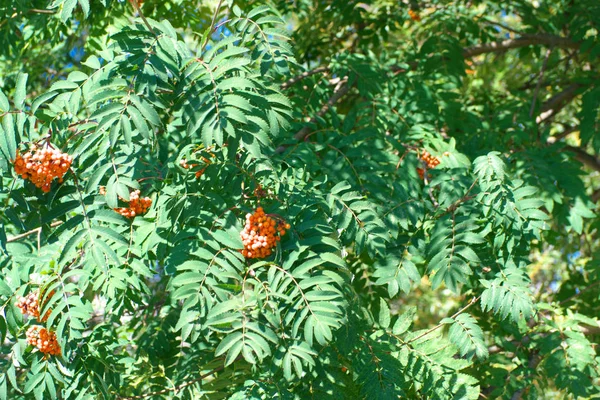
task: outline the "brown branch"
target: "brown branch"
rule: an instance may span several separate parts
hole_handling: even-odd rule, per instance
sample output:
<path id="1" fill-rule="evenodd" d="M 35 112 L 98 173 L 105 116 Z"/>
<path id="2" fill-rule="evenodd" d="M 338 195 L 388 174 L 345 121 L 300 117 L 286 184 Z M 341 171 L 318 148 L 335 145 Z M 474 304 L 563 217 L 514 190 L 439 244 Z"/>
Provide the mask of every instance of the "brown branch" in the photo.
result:
<path id="1" fill-rule="evenodd" d="M 343 97 L 350 89 L 350 85 L 348 85 L 346 77 L 340 81 L 339 81 L 333 94 L 317 113 L 317 115 L 313 117 L 309 120 L 308 124 L 298 131 L 294 136 L 298 141 L 302 141 L 307 136 L 311 129 L 310 124 L 316 123 L 317 119 L 325 115 L 329 109 Z"/>
<path id="2" fill-rule="evenodd" d="M 316 116 L 312 117 L 305 126 L 298 131 L 294 136 L 296 140 L 301 141 L 305 139 L 309 134 L 311 130 L 311 126 L 309 125 L 316 123 L 318 118 L 324 116 L 331 107 L 340 100 L 343 96 L 349 92 L 351 85 L 349 85 L 347 81 L 347 77 L 342 78 L 337 83 L 333 94 L 317 113 Z M 276 153 L 281 153 L 286 150 L 286 146 L 281 146 L 276 149 Z"/>
<path id="3" fill-rule="evenodd" d="M 136 11 L 143 21 L 148 30 L 155 35 L 157 34 L 155 32 L 143 14 L 141 10 L 139 5 L 138 0 L 129 0 L 130 3 L 134 9 Z"/>
<path id="4" fill-rule="evenodd" d="M 575 158 L 582 163 L 587 166 L 597 171 L 600 171 L 600 159 L 588 153 L 582 149 L 578 147 L 570 146 L 565 146 L 564 150 L 569 151 L 575 154 Z"/>
<path id="5" fill-rule="evenodd" d="M 597 189 L 592 193 L 591 198 L 594 203 L 598 202 L 600 199 L 600 189 Z"/>
<path id="6" fill-rule="evenodd" d="M 53 10 L 41 9 L 31 9 L 27 12 L 35 14 L 54 14 L 57 12 Z"/>
<path id="7" fill-rule="evenodd" d="M 522 85 L 520 87 L 516 88 L 516 90 L 521 91 L 528 90 L 536 87 L 537 85 L 537 80 L 536 82 L 537 75 L 534 75 L 532 78 Z M 560 82 L 553 80 L 547 79 L 541 83 L 541 86 L 547 86 L 553 84 L 560 84 Z"/>
<path id="8" fill-rule="evenodd" d="M 214 28 L 216 21 L 216 19 L 222 5 L 223 0 L 219 0 L 219 3 L 218 3 L 212 18 L 210 27 L 209 28 L 209 32 L 213 33 L 212 32 Z M 201 46 L 200 51 L 200 53 L 202 53 L 208 43 L 209 38 L 208 34 L 206 38 L 204 41 Z"/>
<path id="9" fill-rule="evenodd" d="M 569 39 L 552 35 L 541 34 L 539 35 L 525 35 L 520 38 L 506 40 L 497 42 L 486 43 L 479 45 L 463 49 L 463 57 L 468 58 L 487 53 L 494 53 L 516 48 L 524 47 L 532 45 L 545 45 L 555 47 L 573 49 L 579 49 L 580 44 Z"/>
<path id="10" fill-rule="evenodd" d="M 401 73 L 406 73 L 409 69 L 410 71 L 414 71 L 416 70 L 418 66 L 418 62 L 416 61 L 407 61 L 406 63 L 408 67 L 408 70 L 407 69 L 399 66 L 400 65 L 392 65 L 390 69 L 394 75 L 397 75 Z"/>
<path id="11" fill-rule="evenodd" d="M 487 17 L 481 17 L 482 21 L 487 24 L 489 25 L 496 26 L 500 27 L 507 31 L 517 34 L 521 35 L 525 35 L 524 34 L 523 32 L 509 26 L 500 22 L 488 19 Z"/>
<path id="12" fill-rule="evenodd" d="M 297 76 L 293 77 L 282 84 L 281 87 L 282 89 L 286 89 L 288 88 L 299 81 L 308 77 L 316 74 L 325 72 L 325 73 L 329 71 L 329 67 L 327 66 L 322 66 L 311 70 L 303 72 L 303 73 Z"/>
<path id="13" fill-rule="evenodd" d="M 437 217 L 438 219 L 447 214 L 455 211 L 461 204 L 466 202 L 474 198 L 475 196 L 469 194 L 473 188 L 474 188 L 478 181 L 476 178 L 464 195 L 449 206 Z"/>
<path id="14" fill-rule="evenodd" d="M 550 110 L 551 109 L 555 109 L 560 106 L 572 99 L 576 96 L 576 92 L 582 85 L 575 83 L 569 86 L 564 90 L 554 96 L 544 103 L 542 107 L 542 111 Z"/>
<path id="15" fill-rule="evenodd" d="M 542 357 L 536 352 L 538 351 L 532 351 L 529 357 L 528 362 L 528 368 L 534 371 L 542 360 Z M 520 389 L 513 393 L 512 397 L 511 395 L 511 400 L 519 400 L 522 398 L 524 391 L 529 387 L 525 387 Z"/>
<path id="16" fill-rule="evenodd" d="M 561 92 L 555 95 L 548 100 L 542 105 L 540 114 L 535 121 L 538 123 L 545 122 L 554 116 L 560 111 L 571 101 L 579 95 L 579 89 L 583 86 L 577 83 L 573 83 Z"/>
<path id="17" fill-rule="evenodd" d="M 570 301 L 591 289 L 599 285 L 600 285 L 600 281 L 593 282 L 595 283 L 590 284 L 586 287 L 578 292 L 567 298 L 559 302 L 559 306 Z"/>
<path id="18" fill-rule="evenodd" d="M 40 233 L 42 228 L 38 227 L 39 228 L 36 228 L 18 235 L 11 237 L 7 239 L 7 243 L 9 243 L 14 242 L 29 236 L 33 234 L 38 234 Z M 60 221 L 56 221 L 52 223 L 51 222 L 50 227 L 56 227 L 62 224 L 64 222 Z"/>
<path id="19" fill-rule="evenodd" d="M 563 139 L 564 138 L 570 134 L 579 130 L 579 126 L 576 125 L 570 126 L 563 124 L 564 129 L 563 132 L 561 132 L 555 135 L 548 138 L 548 143 L 551 144 Z"/>
<path id="20" fill-rule="evenodd" d="M 536 102 L 541 86 L 544 73 L 546 69 L 550 54 L 551 54 L 553 48 L 549 48 L 546 53 L 541 70 L 539 76 L 533 95 L 532 103 L 530 108 L 529 117 L 533 117 L 533 114 L 535 110 L 535 106 Z"/>

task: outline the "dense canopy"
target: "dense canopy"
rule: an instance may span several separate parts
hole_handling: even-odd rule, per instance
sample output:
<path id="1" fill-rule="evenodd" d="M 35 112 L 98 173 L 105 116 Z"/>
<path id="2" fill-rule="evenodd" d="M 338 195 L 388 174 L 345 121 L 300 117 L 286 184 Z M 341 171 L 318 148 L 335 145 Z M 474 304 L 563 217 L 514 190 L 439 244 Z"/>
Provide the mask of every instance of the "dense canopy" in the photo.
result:
<path id="1" fill-rule="evenodd" d="M 517 1 L 313 0 L 3 0 L 0 9 L 0 399 L 489 399 L 596 398 L 600 393 L 599 321 L 600 255 L 597 212 L 600 196 L 600 3 L 596 0 Z"/>

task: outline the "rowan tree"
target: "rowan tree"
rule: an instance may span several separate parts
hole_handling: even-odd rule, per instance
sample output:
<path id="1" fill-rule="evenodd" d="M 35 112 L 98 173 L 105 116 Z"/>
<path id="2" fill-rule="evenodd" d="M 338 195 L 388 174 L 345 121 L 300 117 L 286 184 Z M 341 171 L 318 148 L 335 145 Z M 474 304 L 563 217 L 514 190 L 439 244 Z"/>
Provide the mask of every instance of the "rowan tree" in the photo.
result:
<path id="1" fill-rule="evenodd" d="M 496 399 L 595 398 L 600 394 L 599 341 L 600 275 L 598 225 L 600 154 L 600 3 L 596 0 L 441 1 L 349 0 L 144 0 L 4 0 L 0 10 L 0 399 Z"/>

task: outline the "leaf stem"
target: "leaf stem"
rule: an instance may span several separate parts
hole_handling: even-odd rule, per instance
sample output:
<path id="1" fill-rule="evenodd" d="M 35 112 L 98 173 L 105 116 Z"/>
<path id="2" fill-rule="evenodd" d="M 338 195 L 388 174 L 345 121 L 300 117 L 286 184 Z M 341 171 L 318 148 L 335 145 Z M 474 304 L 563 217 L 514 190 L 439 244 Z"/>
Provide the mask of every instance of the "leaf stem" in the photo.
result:
<path id="1" fill-rule="evenodd" d="M 423 333 L 405 343 L 409 344 L 418 340 L 432 332 L 438 329 L 444 325 L 443 323 L 439 323 L 439 324 L 431 328 Z M 456 318 L 457 316 L 461 314 L 473 305 L 479 300 L 481 296 L 477 296 L 472 299 L 468 304 L 451 316 L 452 319 Z"/>
<path id="2" fill-rule="evenodd" d="M 219 3 L 218 3 L 214 13 L 213 16 L 209 30 L 209 32 L 212 32 L 215 26 L 216 19 L 219 13 L 223 0 L 219 0 Z M 202 45 L 200 49 L 200 53 L 201 55 L 205 48 L 208 43 L 208 34 Z"/>

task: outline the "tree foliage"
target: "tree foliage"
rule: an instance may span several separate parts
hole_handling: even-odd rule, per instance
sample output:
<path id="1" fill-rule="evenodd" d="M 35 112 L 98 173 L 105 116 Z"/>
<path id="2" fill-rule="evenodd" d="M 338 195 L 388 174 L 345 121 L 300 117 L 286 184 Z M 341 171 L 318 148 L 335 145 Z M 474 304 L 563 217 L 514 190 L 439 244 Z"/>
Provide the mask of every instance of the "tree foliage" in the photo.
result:
<path id="1" fill-rule="evenodd" d="M 38 0 L 30 2 L 9 0 L 0 5 L 0 263 L 0 399 L 270 398 L 477 399 L 591 398 L 600 395 L 598 221 L 595 216 L 600 198 L 600 79 L 598 75 L 600 6 L 596 0 L 492 2 L 299 0 L 295 1 L 225 0 L 198 3 L 186 0 Z M 65 175 L 44 191 L 14 171 L 18 158 L 29 150 L 43 158 L 42 148 L 71 156 Z M 279 234 L 269 257 L 256 259 L 242 255 L 244 218 L 261 207 L 288 232 Z M 61 355 L 43 354 L 33 335 L 41 330 L 55 334 Z"/>

